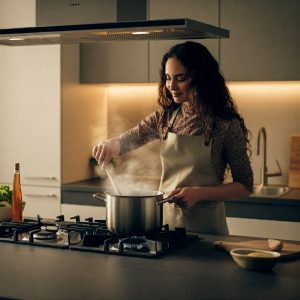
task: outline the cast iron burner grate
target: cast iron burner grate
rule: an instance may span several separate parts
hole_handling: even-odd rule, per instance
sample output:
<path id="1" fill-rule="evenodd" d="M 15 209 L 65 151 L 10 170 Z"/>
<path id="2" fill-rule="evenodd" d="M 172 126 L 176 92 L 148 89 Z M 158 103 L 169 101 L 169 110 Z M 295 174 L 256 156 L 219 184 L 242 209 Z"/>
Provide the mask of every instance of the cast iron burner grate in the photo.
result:
<path id="1" fill-rule="evenodd" d="M 35 229 L 40 228 L 40 224 L 38 222 L 32 221 L 34 222 L 4 222 L 0 223 L 0 240 L 3 241 L 18 241 L 18 235 Z"/>
<path id="2" fill-rule="evenodd" d="M 182 247 L 197 239 L 198 235 L 187 235 L 185 228 L 177 228 L 174 230 L 169 230 L 168 224 L 162 227 L 161 231 L 143 236 L 121 236 L 115 235 L 108 231 L 105 220 L 94 220 L 90 218 L 85 219 L 85 221 L 81 221 L 79 216 L 72 217 L 70 221 L 66 221 L 63 215 L 56 217 L 56 219 L 43 219 L 38 214 L 37 218 L 28 218 L 23 220 L 23 222 L 0 222 L 0 242 L 6 242 L 36 246 L 50 247 L 108 254 L 123 255 L 141 257 L 157 257 L 173 250 L 177 248 Z"/>
<path id="3" fill-rule="evenodd" d="M 47 219 L 42 219 L 38 214 L 37 218 L 26 218 L 21 222 L 0 222 L 0 241 L 3 242 L 17 243 L 35 246 L 52 247 L 69 249 L 69 244 L 75 243 L 79 243 L 81 241 L 81 237 L 78 232 L 74 232 L 70 230 L 61 230 L 57 220 Z"/>
<path id="4" fill-rule="evenodd" d="M 198 235 L 187 235 L 185 228 L 177 228 L 173 231 L 169 230 L 168 225 L 165 225 L 160 232 L 155 233 L 142 236 L 131 236 L 127 237 L 117 236 L 108 233 L 104 234 L 85 235 L 81 243 L 77 245 L 71 245 L 69 249 L 73 250 L 102 253 L 107 254 L 130 256 L 153 258 L 169 252 L 177 248 L 183 247 L 198 239 Z"/>

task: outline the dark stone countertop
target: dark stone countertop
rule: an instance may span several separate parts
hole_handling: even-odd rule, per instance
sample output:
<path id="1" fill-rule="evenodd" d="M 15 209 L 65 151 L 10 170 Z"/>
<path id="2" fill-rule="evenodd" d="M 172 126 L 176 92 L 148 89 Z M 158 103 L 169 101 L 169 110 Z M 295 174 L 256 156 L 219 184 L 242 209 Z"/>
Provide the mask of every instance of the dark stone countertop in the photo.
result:
<path id="1" fill-rule="evenodd" d="M 97 177 L 95 178 L 94 178 L 83 180 L 77 182 L 67 183 L 62 185 L 62 189 L 64 190 L 73 191 L 87 191 L 91 192 L 104 191 L 113 191 L 112 186 L 109 180 L 110 179 Z M 152 178 L 142 177 L 136 178 L 128 177 L 128 181 L 133 182 L 137 184 L 141 183 L 142 184 L 146 182 L 149 184 L 149 187 L 153 187 L 153 190 L 157 190 L 159 186 L 159 179 L 157 178 Z"/>
<path id="2" fill-rule="evenodd" d="M 300 292 L 299 280 L 300 276 L 300 259 L 287 262 L 279 262 L 274 268 L 272 272 L 258 272 L 245 270 L 238 267 L 227 252 L 215 249 L 211 243 L 215 240 L 233 239 L 237 241 L 243 238 L 201 235 L 200 239 L 185 247 L 158 258 L 153 259 L 120 256 L 41 247 L 4 243 L 0 244 L 1 253 L 0 260 L 1 269 L 0 276 L 0 298 L 11 299 L 46 299 L 73 299 L 121 299 L 125 300 L 144 299 L 173 299 L 252 299 L 298 299 Z"/>
<path id="3" fill-rule="evenodd" d="M 300 222 L 300 189 L 291 189 L 290 191 L 278 198 L 272 197 L 252 197 L 229 201 L 225 201 L 226 215 L 228 217 L 259 219 L 296 222 Z M 107 179 L 95 178 L 62 185 L 62 203 L 69 204 L 104 206 L 105 204 L 93 199 L 92 194 L 96 192 L 103 191 L 111 192 L 112 190 L 111 184 Z M 136 184 L 146 182 L 152 186 L 154 191 L 157 189 L 159 184 L 159 179 L 151 178 L 136 178 Z"/>
<path id="4" fill-rule="evenodd" d="M 229 217 L 248 218 L 270 220 L 285 221 L 296 222 L 300 222 L 300 189 L 291 189 L 290 191 L 283 195 L 277 198 L 275 197 L 256 197 L 252 196 L 247 198 L 229 201 L 225 202 L 226 211 L 226 215 Z"/>

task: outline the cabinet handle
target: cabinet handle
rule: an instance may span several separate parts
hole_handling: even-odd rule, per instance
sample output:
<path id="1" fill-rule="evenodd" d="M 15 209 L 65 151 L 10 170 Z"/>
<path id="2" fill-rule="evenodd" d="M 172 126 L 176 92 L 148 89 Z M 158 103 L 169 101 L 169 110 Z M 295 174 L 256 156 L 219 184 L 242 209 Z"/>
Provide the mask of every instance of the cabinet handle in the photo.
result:
<path id="1" fill-rule="evenodd" d="M 51 198 L 55 198 L 58 196 L 54 194 L 24 194 L 24 196 L 31 197 L 41 197 L 46 198 L 44 197 Z"/>
<path id="2" fill-rule="evenodd" d="M 25 176 L 26 179 L 33 180 L 56 180 L 58 179 L 54 176 Z"/>

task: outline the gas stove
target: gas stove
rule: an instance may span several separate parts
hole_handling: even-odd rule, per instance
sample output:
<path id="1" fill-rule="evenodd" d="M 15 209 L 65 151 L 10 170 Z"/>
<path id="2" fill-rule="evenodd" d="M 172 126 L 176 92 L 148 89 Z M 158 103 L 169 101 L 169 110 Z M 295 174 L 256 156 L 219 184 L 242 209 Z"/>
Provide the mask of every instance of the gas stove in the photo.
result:
<path id="1" fill-rule="evenodd" d="M 107 254 L 130 256 L 151 258 L 160 256 L 180 247 L 187 245 L 198 238 L 198 235 L 187 234 L 185 228 L 175 228 L 175 230 L 169 230 L 169 225 L 164 225 L 160 231 L 140 236 L 121 236 L 110 233 L 107 229 L 105 220 L 95 220 L 88 218 L 83 221 L 80 220 L 80 216 L 74 216 L 67 222 L 62 214 L 55 219 L 44 219 L 39 216 L 36 218 L 26 218 L 21 222 L 0 222 L 0 242 L 4 242 L 34 246 L 51 247 L 79 251 L 83 251 Z"/>

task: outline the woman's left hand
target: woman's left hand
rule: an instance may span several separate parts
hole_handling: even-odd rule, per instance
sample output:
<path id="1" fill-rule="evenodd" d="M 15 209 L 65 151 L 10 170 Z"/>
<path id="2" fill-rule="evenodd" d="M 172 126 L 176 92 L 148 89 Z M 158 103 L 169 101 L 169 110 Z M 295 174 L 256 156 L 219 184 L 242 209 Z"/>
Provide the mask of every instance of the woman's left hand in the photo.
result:
<path id="1" fill-rule="evenodd" d="M 199 188 L 193 187 L 184 187 L 182 188 L 178 188 L 171 192 L 168 196 L 174 196 L 173 201 L 175 204 L 181 208 L 190 208 L 194 206 L 199 200 L 200 199 L 199 194 Z"/>

